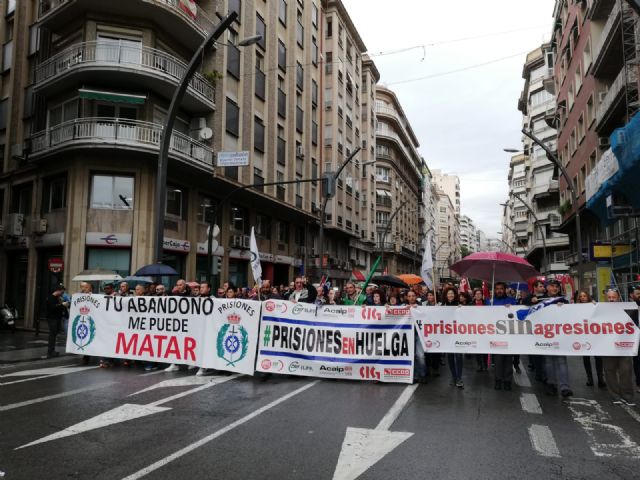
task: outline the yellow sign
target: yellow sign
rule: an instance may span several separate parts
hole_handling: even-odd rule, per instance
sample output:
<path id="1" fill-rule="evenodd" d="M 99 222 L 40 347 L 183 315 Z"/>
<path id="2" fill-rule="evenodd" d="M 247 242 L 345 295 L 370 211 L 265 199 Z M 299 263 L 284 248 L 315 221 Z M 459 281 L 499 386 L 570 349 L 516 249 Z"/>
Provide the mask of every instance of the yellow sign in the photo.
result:
<path id="1" fill-rule="evenodd" d="M 633 250 L 632 245 L 628 244 L 610 245 L 600 245 L 594 244 L 592 248 L 593 248 L 593 259 L 605 259 L 622 255 L 628 254 Z"/>
<path id="2" fill-rule="evenodd" d="M 605 266 L 596 266 L 597 288 L 597 302 L 606 302 L 605 292 L 611 285 L 612 268 Z"/>

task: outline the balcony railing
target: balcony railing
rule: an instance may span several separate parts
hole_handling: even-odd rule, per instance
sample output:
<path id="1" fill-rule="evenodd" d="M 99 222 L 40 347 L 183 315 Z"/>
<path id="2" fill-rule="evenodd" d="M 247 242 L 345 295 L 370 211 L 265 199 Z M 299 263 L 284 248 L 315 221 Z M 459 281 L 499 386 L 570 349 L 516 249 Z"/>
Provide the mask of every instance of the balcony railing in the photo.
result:
<path id="1" fill-rule="evenodd" d="M 598 42 L 593 50 L 594 65 L 601 63 L 600 55 L 604 52 L 611 41 L 611 35 L 618 25 L 621 11 L 619 2 L 616 2 L 607 18 L 604 28 L 603 28 Z"/>
<path id="2" fill-rule="evenodd" d="M 156 4 L 160 7 L 167 9 L 191 23 L 203 36 L 212 31 L 214 27 L 214 23 L 204 12 L 201 7 L 194 3 L 188 4 L 195 6 L 195 10 L 190 9 L 187 5 L 187 3 L 180 0 L 129 0 L 132 1 L 138 1 L 151 4 Z M 39 7 L 39 18 L 40 20 L 66 5 L 74 2 L 77 0 L 40 0 Z"/>
<path id="3" fill-rule="evenodd" d="M 115 65 L 122 67 L 145 71 L 157 75 L 168 76 L 176 84 L 180 82 L 188 65 L 181 60 L 162 51 L 146 47 L 92 41 L 74 45 L 48 59 L 36 67 L 35 74 L 36 85 L 61 75 L 73 69 L 79 69 L 86 65 L 105 66 Z M 215 96 L 214 86 L 199 73 L 196 73 L 189 83 L 189 89 L 213 103 Z"/>
<path id="4" fill-rule="evenodd" d="M 50 150 L 83 145 L 97 146 L 104 145 L 113 145 L 136 148 L 146 148 L 157 152 L 159 148 L 163 126 L 158 124 L 117 118 L 105 118 L 91 117 L 71 120 L 32 135 L 32 155 L 42 154 Z M 213 155 L 212 149 L 205 145 L 181 133 L 173 131 L 169 151 L 170 155 L 211 168 Z"/>
<path id="5" fill-rule="evenodd" d="M 619 96 L 623 93 L 627 83 L 627 73 L 626 68 L 623 67 L 609 88 L 601 103 L 598 106 L 596 110 L 596 127 L 599 128 L 601 124 L 607 117 L 611 109 L 616 103 Z M 632 69 L 630 69 L 631 75 L 633 77 L 637 77 Z M 635 83 L 636 79 L 632 79 L 631 83 Z"/>

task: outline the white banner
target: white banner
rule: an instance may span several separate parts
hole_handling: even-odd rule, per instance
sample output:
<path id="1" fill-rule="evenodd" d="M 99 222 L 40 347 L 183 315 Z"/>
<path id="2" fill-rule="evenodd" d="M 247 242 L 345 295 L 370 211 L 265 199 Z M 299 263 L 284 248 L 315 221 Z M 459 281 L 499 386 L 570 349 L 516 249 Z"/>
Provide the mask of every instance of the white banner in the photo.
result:
<path id="1" fill-rule="evenodd" d="M 413 310 L 412 314 L 426 351 L 433 352 L 555 355 L 595 356 L 637 356 L 640 331 L 634 324 L 626 311 L 638 311 L 636 303 L 598 303 L 594 304 L 541 304 L 534 307 L 474 306 L 452 307 L 420 307 Z"/>
<path id="2" fill-rule="evenodd" d="M 102 357 L 202 366 L 241 373 L 253 374 L 261 303 L 253 301 L 171 296 L 161 297 L 118 297 L 76 294 L 72 297 L 66 349 L 68 353 Z"/>
<path id="3" fill-rule="evenodd" d="M 329 306 L 317 307 L 313 304 L 295 303 L 278 300 L 264 301 L 259 342 L 259 347 L 256 371 L 330 378 L 390 382 L 411 383 L 413 378 L 414 332 L 409 308 L 362 307 L 356 306 Z"/>

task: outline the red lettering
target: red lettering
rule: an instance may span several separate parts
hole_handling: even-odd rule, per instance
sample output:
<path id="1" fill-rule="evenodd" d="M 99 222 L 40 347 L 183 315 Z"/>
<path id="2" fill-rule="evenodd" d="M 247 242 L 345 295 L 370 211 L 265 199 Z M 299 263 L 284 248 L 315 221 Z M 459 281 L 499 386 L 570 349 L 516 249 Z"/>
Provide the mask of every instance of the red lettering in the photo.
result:
<path id="1" fill-rule="evenodd" d="M 625 327 L 623 324 L 619 323 L 615 323 L 614 325 L 614 329 L 615 333 L 619 335 L 624 333 Z"/>
<path id="2" fill-rule="evenodd" d="M 144 336 L 139 352 L 138 350 L 138 355 L 142 357 L 142 354 L 146 352 L 147 353 L 151 356 L 154 356 L 153 348 L 152 347 L 151 336 L 147 334 L 147 335 Z"/>
<path id="3" fill-rule="evenodd" d="M 188 357 L 191 357 L 191 360 L 195 362 L 196 359 L 195 356 L 194 350 L 196 346 L 196 342 L 194 338 L 190 337 L 185 337 L 184 342 L 184 359 L 188 361 Z"/>
<path id="4" fill-rule="evenodd" d="M 562 327 L 563 333 L 566 335 L 570 335 L 572 332 L 572 326 L 569 324 L 563 324 Z"/>
<path id="5" fill-rule="evenodd" d="M 346 337 L 344 338 L 343 339 L 343 346 L 342 353 L 347 355 L 356 353 L 355 352 L 355 345 L 352 338 Z"/>
<path id="6" fill-rule="evenodd" d="M 488 327 L 484 324 L 479 324 L 478 327 L 478 332 L 481 336 L 482 335 L 486 334 L 487 328 Z"/>
<path id="7" fill-rule="evenodd" d="M 176 361 L 181 359 L 180 351 L 179 349 L 177 340 L 175 336 L 170 336 L 168 344 L 167 349 L 164 354 L 164 358 L 168 358 L 171 355 L 175 356 Z M 186 344 L 186 338 L 185 340 L 185 346 Z"/>
<path id="8" fill-rule="evenodd" d="M 157 344 L 157 355 L 160 356 L 162 355 L 163 348 L 163 341 L 169 338 L 165 335 L 154 335 L 155 340 L 156 338 Z"/>
<path id="9" fill-rule="evenodd" d="M 116 350 L 116 354 L 120 354 L 120 349 L 122 348 L 122 355 L 128 355 L 130 351 L 134 356 L 137 348 L 138 333 L 132 334 L 130 338 L 128 343 L 125 342 L 125 333 L 119 332 L 117 337 Z"/>
<path id="10" fill-rule="evenodd" d="M 635 326 L 634 323 L 630 322 L 629 322 L 625 324 L 626 329 L 626 333 L 630 335 L 634 334 L 635 330 Z"/>

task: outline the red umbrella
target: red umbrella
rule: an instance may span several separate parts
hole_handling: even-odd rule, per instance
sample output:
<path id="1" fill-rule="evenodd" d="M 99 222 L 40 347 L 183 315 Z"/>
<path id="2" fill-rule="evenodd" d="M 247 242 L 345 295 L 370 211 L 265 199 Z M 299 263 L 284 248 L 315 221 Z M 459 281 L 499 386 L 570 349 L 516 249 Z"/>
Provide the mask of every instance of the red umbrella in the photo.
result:
<path id="1" fill-rule="evenodd" d="M 530 278 L 539 275 L 539 272 L 528 262 L 524 259 L 515 255 L 499 252 L 478 252 L 470 255 L 452 265 L 450 268 L 462 276 L 494 282 L 495 280 L 504 281 L 520 281 L 525 282 Z"/>

